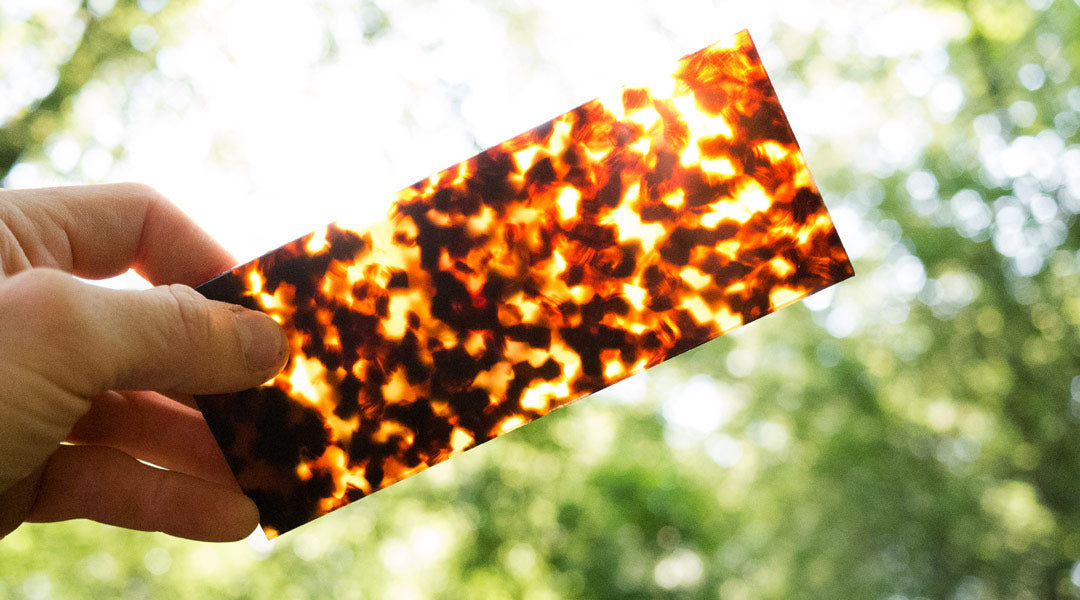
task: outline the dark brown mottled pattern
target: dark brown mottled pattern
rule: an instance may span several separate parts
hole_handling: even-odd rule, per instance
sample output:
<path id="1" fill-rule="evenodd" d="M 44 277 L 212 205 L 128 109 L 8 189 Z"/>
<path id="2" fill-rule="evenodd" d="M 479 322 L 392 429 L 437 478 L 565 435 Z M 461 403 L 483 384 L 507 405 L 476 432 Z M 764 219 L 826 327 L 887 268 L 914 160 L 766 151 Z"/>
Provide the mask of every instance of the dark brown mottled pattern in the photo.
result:
<path id="1" fill-rule="evenodd" d="M 359 231 L 337 222 L 200 286 L 204 295 L 266 311 L 286 327 L 293 352 L 285 371 L 264 386 L 232 395 L 200 397 L 199 403 L 244 491 L 258 503 L 264 528 L 272 536 L 291 529 L 847 277 L 854 274 L 748 34 L 744 33 L 681 59 L 673 75 L 645 88 L 628 88 L 613 99 L 593 101 L 399 192 L 387 220 Z"/>

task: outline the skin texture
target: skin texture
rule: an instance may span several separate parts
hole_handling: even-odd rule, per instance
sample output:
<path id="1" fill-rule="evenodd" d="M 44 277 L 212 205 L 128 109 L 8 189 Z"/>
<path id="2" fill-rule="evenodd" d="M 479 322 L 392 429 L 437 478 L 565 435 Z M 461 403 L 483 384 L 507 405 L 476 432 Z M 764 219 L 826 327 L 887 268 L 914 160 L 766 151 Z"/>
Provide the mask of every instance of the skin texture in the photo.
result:
<path id="1" fill-rule="evenodd" d="M 266 315 L 206 299 L 190 288 L 235 265 L 235 260 L 199 227 L 153 189 L 139 183 L 0 191 L 0 538 L 25 522 L 51 522 L 84 517 L 112 525 L 208 541 L 233 541 L 247 536 L 258 524 L 257 508 L 238 488 L 191 395 L 230 392 L 256 386 L 276 374 L 287 360 L 286 340 L 279 326 Z M 104 289 L 75 279 L 113 277 L 131 268 L 157 287 L 142 291 Z"/>

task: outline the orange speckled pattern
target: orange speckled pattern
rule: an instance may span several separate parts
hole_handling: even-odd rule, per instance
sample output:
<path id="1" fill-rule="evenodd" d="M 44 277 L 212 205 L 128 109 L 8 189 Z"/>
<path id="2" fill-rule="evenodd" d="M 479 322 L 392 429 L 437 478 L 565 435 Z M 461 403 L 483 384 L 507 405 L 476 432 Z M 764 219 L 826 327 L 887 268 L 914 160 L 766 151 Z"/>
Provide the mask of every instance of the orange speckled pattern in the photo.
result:
<path id="1" fill-rule="evenodd" d="M 286 327 L 292 355 L 284 370 L 261 388 L 197 399 L 243 490 L 258 503 L 264 530 L 272 538 L 852 275 L 851 266 L 748 33 L 744 32 L 679 60 L 673 72 L 647 87 L 625 89 L 611 98 L 592 101 L 397 193 L 387 220 L 361 230 L 334 223 L 200 286 L 204 295 L 265 311 Z"/>

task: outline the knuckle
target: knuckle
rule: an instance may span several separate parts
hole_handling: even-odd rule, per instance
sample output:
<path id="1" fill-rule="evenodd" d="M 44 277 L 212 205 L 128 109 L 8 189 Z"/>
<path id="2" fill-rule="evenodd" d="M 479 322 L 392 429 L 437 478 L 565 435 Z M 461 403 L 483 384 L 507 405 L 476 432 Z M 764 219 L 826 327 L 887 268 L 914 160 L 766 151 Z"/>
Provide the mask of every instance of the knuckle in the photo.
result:
<path id="1" fill-rule="evenodd" d="M 139 182 L 126 182 L 118 184 L 121 190 L 127 195 L 134 197 L 145 198 L 155 202 L 166 201 L 166 197 L 155 188 L 147 184 Z"/>
<path id="2" fill-rule="evenodd" d="M 211 337 L 212 331 L 212 322 L 209 304 L 207 300 L 189 286 L 178 284 L 172 284 L 161 287 L 171 306 L 176 326 L 180 329 L 180 334 L 190 341 L 197 342 L 204 341 Z"/>
<path id="3" fill-rule="evenodd" d="M 5 293 L 0 296 L 0 301 L 6 306 L 13 306 L 19 308 L 34 306 L 41 308 L 57 308 L 59 304 L 65 305 L 69 303 L 69 295 L 66 290 L 70 285 L 71 277 L 65 273 L 54 269 L 40 268 L 23 271 L 8 279 L 5 286 Z"/>
<path id="4" fill-rule="evenodd" d="M 17 274 L 8 279 L 0 288 L 0 314 L 11 315 L 5 321 L 19 329 L 42 335 L 51 332 L 65 332 L 79 326 L 84 308 L 74 292 L 74 281 L 68 274 L 52 269 L 31 269 Z"/>
<path id="5" fill-rule="evenodd" d="M 93 303 L 71 276 L 60 271 L 47 269 L 32 269 L 18 274 L 0 284 L 0 357 L 47 379 L 63 390 L 81 398 L 97 391 L 108 382 L 109 352 L 101 351 L 101 330 L 93 313 Z"/>
<path id="6" fill-rule="evenodd" d="M 139 492 L 131 494 L 133 504 L 131 511 L 138 529 L 157 531 L 161 529 L 160 516 L 162 508 L 168 506 L 170 502 L 167 471 L 146 467 L 146 469 L 155 469 L 145 472 L 146 476 Z"/>

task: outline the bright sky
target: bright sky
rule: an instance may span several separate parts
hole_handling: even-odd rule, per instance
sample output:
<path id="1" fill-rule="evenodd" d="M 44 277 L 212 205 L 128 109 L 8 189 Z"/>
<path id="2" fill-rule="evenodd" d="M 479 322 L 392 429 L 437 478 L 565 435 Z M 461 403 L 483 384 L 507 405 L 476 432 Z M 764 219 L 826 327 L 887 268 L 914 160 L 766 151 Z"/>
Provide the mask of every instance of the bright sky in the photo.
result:
<path id="1" fill-rule="evenodd" d="M 608 92 L 738 29 L 750 28 L 801 140 L 810 148 L 819 136 L 859 136 L 886 120 L 855 85 L 807 89 L 798 81 L 787 81 L 786 60 L 806 50 L 773 38 L 774 24 L 783 22 L 805 32 L 825 27 L 829 58 L 841 59 L 853 52 L 893 56 L 913 54 L 929 58 L 914 64 L 912 77 L 933 83 L 942 70 L 943 41 L 967 27 L 960 17 L 931 19 L 923 10 L 867 2 L 821 9 L 796 0 L 773 3 L 637 0 L 617 3 L 565 0 L 497 2 L 446 0 L 435 3 L 379 1 L 392 29 L 374 42 L 363 39 L 375 13 L 359 11 L 351 0 L 327 0 L 315 3 L 208 0 L 190 11 L 179 29 L 163 39 L 147 25 L 131 35 L 135 46 L 159 44 L 158 71 L 135 77 L 108 74 L 87 86 L 76 102 L 76 131 L 58 134 L 47 142 L 47 161 L 22 163 L 7 177 L 7 186 L 26 187 L 62 182 L 136 180 L 148 183 L 169 195 L 240 258 L 251 258 L 339 217 L 368 222 L 382 217 L 392 192 L 596 96 Z M 50 0 L 46 3 L 3 3 L 0 16 L 16 20 L 45 5 L 63 36 L 44 48 L 0 48 L 0 56 L 25 66 L 6 75 L 0 89 L 43 89 L 49 80 L 41 75 L 79 31 L 69 19 L 76 1 Z M 886 158 L 904 159 L 915 154 L 929 132 L 900 128 L 882 140 Z M 9 114 L 24 98 L 0 95 L 0 117 Z M 943 110 L 956 110 L 958 93 L 947 80 Z M 141 0 L 146 12 L 160 10 L 161 0 Z M 110 149 L 120 143 L 127 151 L 114 162 Z M 94 0 L 91 8 L 108 11 L 110 0 Z"/>

